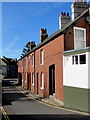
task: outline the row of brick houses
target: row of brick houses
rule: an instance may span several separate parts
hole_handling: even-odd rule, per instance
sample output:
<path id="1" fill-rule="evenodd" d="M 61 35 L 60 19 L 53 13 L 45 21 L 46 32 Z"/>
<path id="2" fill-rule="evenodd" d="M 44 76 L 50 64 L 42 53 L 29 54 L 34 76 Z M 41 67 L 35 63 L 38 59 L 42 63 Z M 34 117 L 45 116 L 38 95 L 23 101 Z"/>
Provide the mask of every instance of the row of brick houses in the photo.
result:
<path id="1" fill-rule="evenodd" d="M 48 97 L 52 95 L 64 105 L 68 107 L 70 107 L 90 112 L 89 102 L 90 96 L 88 93 L 90 93 L 89 76 L 90 78 L 89 71 L 90 67 L 89 63 L 90 57 L 90 14 L 89 5 L 84 1 L 79 2 L 78 0 L 76 2 L 75 0 L 71 6 L 72 10 L 72 20 L 70 20 L 70 17 L 68 13 L 61 13 L 59 19 L 60 29 L 48 37 L 47 30 L 45 29 L 41 29 L 40 32 L 40 37 L 41 43 L 31 49 L 31 51 L 26 54 L 26 55 L 18 60 L 18 79 L 20 84 L 34 93 L 39 94 L 39 96 L 44 97 Z M 33 46 L 36 42 L 31 41 L 29 46 Z"/>

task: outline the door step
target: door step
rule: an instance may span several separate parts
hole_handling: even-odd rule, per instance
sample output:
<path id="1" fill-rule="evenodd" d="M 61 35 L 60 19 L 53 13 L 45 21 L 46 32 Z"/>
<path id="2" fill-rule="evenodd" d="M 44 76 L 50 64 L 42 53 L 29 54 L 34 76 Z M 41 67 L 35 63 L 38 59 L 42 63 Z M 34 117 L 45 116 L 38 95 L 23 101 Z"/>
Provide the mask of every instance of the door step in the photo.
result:
<path id="1" fill-rule="evenodd" d="M 55 95 L 51 95 L 50 94 L 49 99 L 51 99 L 51 101 L 52 101 L 59 105 L 63 105 L 63 102 L 55 98 Z"/>

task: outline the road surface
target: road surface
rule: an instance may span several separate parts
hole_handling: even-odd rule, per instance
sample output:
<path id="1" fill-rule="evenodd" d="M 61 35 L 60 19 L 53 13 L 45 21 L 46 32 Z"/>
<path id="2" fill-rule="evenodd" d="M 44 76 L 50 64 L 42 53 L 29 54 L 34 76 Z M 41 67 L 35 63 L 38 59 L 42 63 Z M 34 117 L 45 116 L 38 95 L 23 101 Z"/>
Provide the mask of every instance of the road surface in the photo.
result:
<path id="1" fill-rule="evenodd" d="M 6 80 L 3 85 L 4 87 L 4 91 L 2 97 L 2 103 L 3 107 L 7 113 L 8 116 L 10 120 L 18 120 L 16 119 L 23 120 L 31 120 L 35 119 L 34 120 L 38 119 L 41 120 L 48 119 L 52 120 L 56 119 L 57 120 L 61 120 L 61 118 L 65 118 L 65 120 L 69 118 L 69 120 L 73 118 L 77 118 L 81 119 L 83 118 L 88 119 L 87 115 L 85 115 L 77 113 L 64 110 L 49 106 L 45 104 L 40 103 L 36 101 L 31 98 L 29 98 L 22 93 L 11 83 L 14 83 L 10 80 Z M 4 118 L 2 119 L 4 120 Z"/>

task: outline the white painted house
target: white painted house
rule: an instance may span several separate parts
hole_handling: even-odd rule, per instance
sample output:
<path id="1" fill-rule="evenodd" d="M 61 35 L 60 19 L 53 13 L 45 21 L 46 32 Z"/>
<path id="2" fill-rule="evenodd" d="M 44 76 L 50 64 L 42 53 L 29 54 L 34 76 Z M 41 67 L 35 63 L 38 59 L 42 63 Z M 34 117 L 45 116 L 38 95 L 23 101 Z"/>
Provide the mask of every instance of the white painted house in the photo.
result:
<path id="1" fill-rule="evenodd" d="M 89 111 L 90 113 L 89 101 L 90 97 L 89 99 L 90 89 L 90 47 L 85 47 L 87 48 L 83 48 L 74 50 L 66 51 L 64 52 L 63 61 L 63 78 L 64 94 L 64 102 L 65 106 L 74 108 L 79 109 L 81 109 L 85 111 Z"/>

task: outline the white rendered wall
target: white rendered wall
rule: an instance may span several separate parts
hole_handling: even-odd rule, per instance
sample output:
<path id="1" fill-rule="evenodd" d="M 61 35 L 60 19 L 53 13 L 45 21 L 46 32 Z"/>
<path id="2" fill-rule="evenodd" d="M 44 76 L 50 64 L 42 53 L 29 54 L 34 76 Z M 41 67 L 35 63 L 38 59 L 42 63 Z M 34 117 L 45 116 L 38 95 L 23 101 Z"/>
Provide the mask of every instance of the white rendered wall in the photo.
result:
<path id="1" fill-rule="evenodd" d="M 87 53 L 83 53 L 86 54 L 86 64 L 82 64 L 74 65 L 72 63 L 72 56 L 74 55 L 64 56 L 63 59 L 63 85 L 66 86 L 75 87 L 88 89 L 89 88 L 90 90 L 90 85 L 88 85 L 88 59 L 90 62 L 90 52 L 89 55 L 89 59 L 88 56 L 88 51 Z M 78 55 L 80 54 L 75 54 Z M 90 69 L 90 64 L 89 67 Z M 90 74 L 89 77 L 90 79 Z"/>

